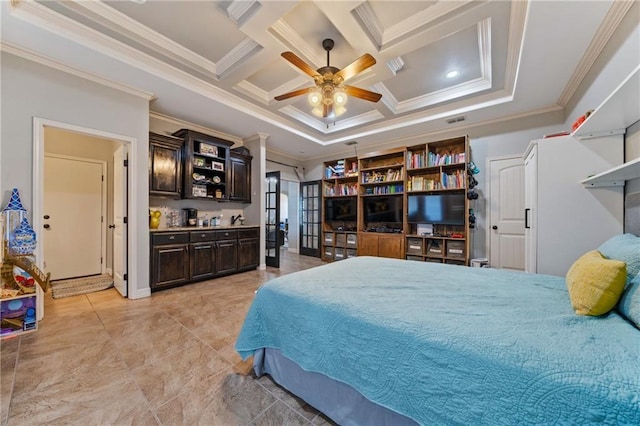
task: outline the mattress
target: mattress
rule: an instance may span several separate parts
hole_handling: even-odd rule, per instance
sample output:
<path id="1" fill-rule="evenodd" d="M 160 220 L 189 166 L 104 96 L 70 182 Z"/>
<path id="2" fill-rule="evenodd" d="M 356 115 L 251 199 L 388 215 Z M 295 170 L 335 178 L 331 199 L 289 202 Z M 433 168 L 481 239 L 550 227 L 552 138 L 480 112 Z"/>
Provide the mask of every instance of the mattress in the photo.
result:
<path id="1" fill-rule="evenodd" d="M 236 349 L 245 359 L 261 348 L 274 348 L 305 371 L 318 373 L 350 386 L 372 402 L 423 424 L 548 424 L 561 423 L 584 424 L 640 424 L 640 377 L 638 370 L 640 355 L 640 331 L 614 312 L 602 317 L 583 317 L 573 314 L 563 278 L 489 269 L 366 257 L 358 257 L 277 278 L 259 289 L 237 340 Z"/>

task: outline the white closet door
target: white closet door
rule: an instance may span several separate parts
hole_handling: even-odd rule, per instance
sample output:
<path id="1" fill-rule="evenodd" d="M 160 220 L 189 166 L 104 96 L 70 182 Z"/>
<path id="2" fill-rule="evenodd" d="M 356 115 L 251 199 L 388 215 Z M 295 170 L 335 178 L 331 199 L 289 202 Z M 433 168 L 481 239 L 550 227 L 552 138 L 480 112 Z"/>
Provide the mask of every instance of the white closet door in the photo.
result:
<path id="1" fill-rule="evenodd" d="M 524 213 L 525 217 L 525 272 L 532 273 L 537 273 L 537 184 L 538 162 L 538 152 L 537 145 L 532 147 L 525 161 L 525 209 Z"/>

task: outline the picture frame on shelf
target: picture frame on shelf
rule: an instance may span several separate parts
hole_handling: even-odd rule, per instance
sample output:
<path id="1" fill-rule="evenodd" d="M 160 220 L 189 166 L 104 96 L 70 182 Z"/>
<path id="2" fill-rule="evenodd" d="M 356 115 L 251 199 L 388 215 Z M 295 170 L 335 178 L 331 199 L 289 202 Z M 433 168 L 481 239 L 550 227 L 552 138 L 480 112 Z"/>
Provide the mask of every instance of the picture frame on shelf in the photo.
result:
<path id="1" fill-rule="evenodd" d="M 224 171 L 224 163 L 216 162 L 212 162 L 212 170 L 223 171 Z"/>
<path id="2" fill-rule="evenodd" d="M 206 163 L 204 158 L 194 157 L 193 160 L 193 165 L 197 167 L 205 167 L 206 165 Z"/>
<path id="3" fill-rule="evenodd" d="M 201 143 L 200 146 L 200 153 L 212 156 L 218 156 L 218 147 L 211 145 L 203 143 Z"/>

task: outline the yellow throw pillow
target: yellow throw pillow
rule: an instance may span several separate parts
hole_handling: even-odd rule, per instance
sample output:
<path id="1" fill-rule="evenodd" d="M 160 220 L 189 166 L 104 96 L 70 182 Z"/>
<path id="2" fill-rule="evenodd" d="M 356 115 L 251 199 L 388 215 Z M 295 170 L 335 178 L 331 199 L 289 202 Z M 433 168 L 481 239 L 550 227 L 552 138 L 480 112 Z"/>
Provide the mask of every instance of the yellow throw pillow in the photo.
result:
<path id="1" fill-rule="evenodd" d="M 605 314 L 615 307 L 624 289 L 626 282 L 626 264 L 621 261 L 604 258 L 599 251 L 594 250 L 584 254 L 571 266 L 566 276 L 566 282 L 572 305 L 576 313 L 580 315 L 589 315 L 596 316 Z"/>

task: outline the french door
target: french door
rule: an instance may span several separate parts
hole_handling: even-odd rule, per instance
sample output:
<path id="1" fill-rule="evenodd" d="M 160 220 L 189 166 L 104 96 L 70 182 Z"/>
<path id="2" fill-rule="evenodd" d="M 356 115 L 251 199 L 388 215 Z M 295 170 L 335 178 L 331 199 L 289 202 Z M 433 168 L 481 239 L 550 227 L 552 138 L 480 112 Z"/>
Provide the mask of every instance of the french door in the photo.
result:
<path id="1" fill-rule="evenodd" d="M 320 242 L 321 216 L 321 181 L 300 182 L 300 208 L 301 212 L 300 233 L 300 254 L 315 257 L 320 257 L 321 253 Z"/>
<path id="2" fill-rule="evenodd" d="M 280 216 L 280 171 L 266 173 L 266 191 L 265 195 L 266 221 L 266 240 L 265 261 L 267 266 L 279 268 L 280 258 L 279 230 Z"/>

